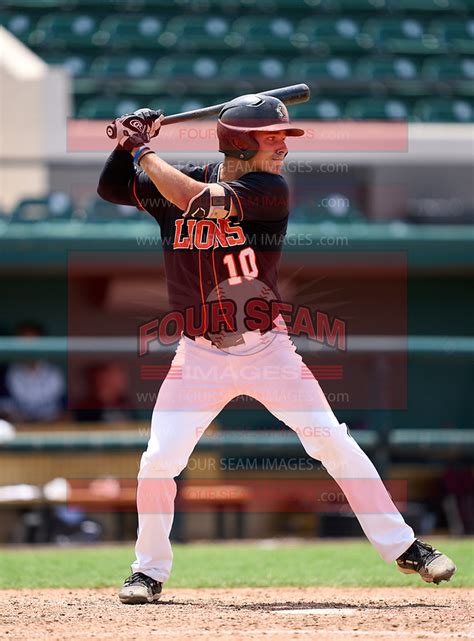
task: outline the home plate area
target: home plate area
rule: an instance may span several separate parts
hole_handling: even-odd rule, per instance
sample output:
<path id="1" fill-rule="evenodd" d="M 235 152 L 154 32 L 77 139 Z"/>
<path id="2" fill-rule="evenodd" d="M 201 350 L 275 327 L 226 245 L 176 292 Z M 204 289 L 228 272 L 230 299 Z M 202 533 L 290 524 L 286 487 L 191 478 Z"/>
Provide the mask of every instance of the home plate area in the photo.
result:
<path id="1" fill-rule="evenodd" d="M 474 589 L 439 587 L 420 584 L 417 588 L 314 588 L 166 589 L 159 603 L 139 606 L 124 605 L 119 602 L 115 591 L 111 589 L 5 590 L 0 592 L 0 638 L 20 640 L 48 639 L 48 641 L 118 639 L 148 640 L 153 638 L 177 641 L 183 639 L 228 639 L 234 641 L 265 639 L 276 641 L 299 639 L 318 639 L 329 641 L 348 638 L 383 641 L 411 641 L 415 639 L 473 639 L 472 618 Z"/>

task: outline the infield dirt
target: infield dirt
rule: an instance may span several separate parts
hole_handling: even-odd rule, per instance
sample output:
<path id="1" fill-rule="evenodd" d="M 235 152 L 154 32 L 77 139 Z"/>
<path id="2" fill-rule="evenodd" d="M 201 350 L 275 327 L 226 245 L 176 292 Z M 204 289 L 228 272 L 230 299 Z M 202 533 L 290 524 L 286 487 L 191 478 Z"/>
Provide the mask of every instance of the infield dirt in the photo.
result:
<path id="1" fill-rule="evenodd" d="M 107 640 L 111 639 L 141 641 L 156 638 L 168 641 L 220 639 L 236 641 L 260 639 L 275 641 L 302 639 L 320 639 L 326 641 L 357 639 L 384 641 L 410 641 L 414 639 L 473 639 L 472 617 L 474 609 L 474 589 L 438 588 L 428 585 L 415 588 L 327 588 L 177 589 L 167 589 L 157 604 L 137 606 L 121 605 L 113 589 L 4 590 L 0 592 L 0 638 L 14 640 L 46 639 L 50 641 Z"/>

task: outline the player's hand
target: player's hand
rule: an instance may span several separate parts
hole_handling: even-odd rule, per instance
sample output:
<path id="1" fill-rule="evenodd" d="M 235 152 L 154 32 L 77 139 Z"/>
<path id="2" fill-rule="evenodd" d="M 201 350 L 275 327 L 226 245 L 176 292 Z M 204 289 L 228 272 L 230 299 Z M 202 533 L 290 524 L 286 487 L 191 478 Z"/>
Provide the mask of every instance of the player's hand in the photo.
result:
<path id="1" fill-rule="evenodd" d="M 125 114 L 119 118 L 115 119 L 113 123 L 116 127 L 118 144 L 127 151 L 131 152 L 133 148 L 149 143 L 150 138 L 147 131 L 147 126 L 143 118 L 138 117 L 134 114 Z"/>
<path id="2" fill-rule="evenodd" d="M 135 116 L 144 122 L 146 129 L 150 139 L 157 136 L 161 128 L 161 122 L 164 117 L 162 110 L 153 110 L 149 108 L 143 108 L 134 112 L 133 116 Z"/>

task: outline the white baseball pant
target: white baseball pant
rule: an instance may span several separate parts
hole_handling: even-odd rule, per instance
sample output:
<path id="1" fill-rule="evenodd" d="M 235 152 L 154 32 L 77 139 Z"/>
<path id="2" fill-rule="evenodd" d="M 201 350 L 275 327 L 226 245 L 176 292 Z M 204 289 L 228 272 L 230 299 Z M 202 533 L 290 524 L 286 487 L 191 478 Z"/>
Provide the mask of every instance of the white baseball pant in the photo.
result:
<path id="1" fill-rule="evenodd" d="M 313 377 L 301 377 L 302 368 L 307 369 L 288 335 L 279 331 L 262 336 L 254 332 L 245 334 L 246 344 L 221 351 L 203 338 L 192 340 L 184 336 L 180 340 L 169 374 L 161 387 L 153 413 L 149 443 L 142 457 L 138 479 L 137 506 L 139 522 L 135 561 L 132 565 L 132 572 L 141 572 L 163 583 L 170 575 L 173 557 L 169 537 L 172 525 L 176 484 L 174 480 L 186 466 L 189 458 L 202 433 L 225 406 L 238 395 L 252 396 L 297 433 L 308 455 L 319 460 L 341 488 L 368 538 L 385 561 L 392 562 L 416 540 L 414 534 L 394 505 L 373 464 L 350 435 L 345 424 L 339 424 L 318 383 Z M 360 480 L 370 481 L 370 491 L 361 491 Z M 270 344 L 257 346 L 263 339 Z"/>

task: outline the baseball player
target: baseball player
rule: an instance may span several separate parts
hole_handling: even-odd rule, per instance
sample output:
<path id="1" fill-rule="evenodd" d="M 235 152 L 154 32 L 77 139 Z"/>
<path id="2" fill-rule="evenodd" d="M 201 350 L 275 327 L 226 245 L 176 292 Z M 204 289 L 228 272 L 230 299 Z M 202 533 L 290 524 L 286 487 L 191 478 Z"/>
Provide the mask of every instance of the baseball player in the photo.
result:
<path id="1" fill-rule="evenodd" d="M 201 434 L 229 401 L 242 394 L 255 398 L 298 434 L 308 455 L 319 460 L 342 489 L 365 534 L 386 562 L 395 562 L 403 573 L 419 573 L 425 582 L 448 581 L 457 569 L 448 557 L 417 538 L 397 510 L 372 463 L 350 435 L 345 424 L 339 424 L 316 380 L 311 375 L 301 376 L 302 368 L 309 373 L 288 334 L 277 304 L 266 319 L 262 313 L 248 325 L 243 322 L 242 306 L 254 305 L 260 312 L 259 301 L 280 301 L 277 282 L 278 266 L 288 220 L 288 188 L 281 174 L 287 150 L 286 137 L 304 135 L 304 131 L 290 123 L 286 107 L 279 99 L 261 94 L 243 96 L 227 103 L 218 116 L 217 135 L 224 162 L 172 167 L 147 145 L 159 133 L 163 113 L 144 108 L 116 120 L 118 145 L 108 159 L 100 177 L 98 193 L 105 200 L 146 210 L 160 226 L 170 304 L 185 320 L 170 372 L 180 369 L 181 377 L 169 374 L 160 389 L 152 417 L 151 437 L 141 460 L 137 487 L 138 535 L 131 576 L 126 579 L 118 595 L 122 603 L 135 604 L 157 601 L 173 566 L 170 539 L 176 486 L 174 479 L 183 470 Z M 268 382 L 267 371 L 283 373 Z"/>

